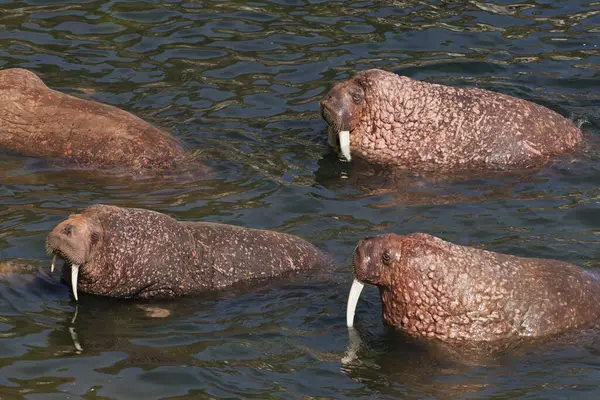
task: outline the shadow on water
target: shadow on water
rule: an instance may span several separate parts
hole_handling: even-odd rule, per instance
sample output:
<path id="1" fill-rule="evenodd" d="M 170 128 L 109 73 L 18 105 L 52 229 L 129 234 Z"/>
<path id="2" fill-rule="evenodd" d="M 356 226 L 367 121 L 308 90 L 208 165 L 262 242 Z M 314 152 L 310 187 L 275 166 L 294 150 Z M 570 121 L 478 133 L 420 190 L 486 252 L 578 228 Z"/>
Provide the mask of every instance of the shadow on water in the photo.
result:
<path id="1" fill-rule="evenodd" d="M 588 134 L 585 142 L 576 153 L 563 156 L 556 159 L 544 166 L 518 170 L 504 171 L 467 171 L 456 173 L 416 173 L 370 164 L 358 159 L 348 162 L 340 160 L 335 152 L 331 151 L 318 160 L 319 167 L 315 174 L 315 181 L 341 197 L 358 199 L 379 196 L 385 196 L 381 203 L 371 206 L 381 208 L 403 206 L 441 205 L 445 204 L 468 203 L 516 199 L 527 201 L 563 197 L 565 194 L 544 188 L 558 178 L 575 177 L 584 181 L 596 180 L 597 170 L 589 167 L 599 161 L 595 150 L 600 148 L 600 144 L 595 136 Z"/>
<path id="2" fill-rule="evenodd" d="M 71 302 L 69 290 L 56 276 L 52 277 L 36 262 L 17 260 L 1 264 L 1 278 L 6 281 L 0 292 L 4 300 L 3 309 L 14 307 L 17 311 L 12 319 L 15 326 L 6 328 L 2 345 L 4 362 L 0 375 L 13 378 L 1 382 L 10 394 L 17 381 L 21 388 L 45 387 L 74 394 L 94 390 L 89 381 L 103 381 L 108 391 L 104 395 L 140 396 L 146 392 L 152 399 L 184 393 L 193 389 L 205 394 L 204 386 L 218 386 L 223 393 L 237 392 L 247 387 L 248 381 L 234 382 L 223 378 L 236 371 L 263 371 L 267 374 L 286 375 L 293 372 L 296 360 L 306 358 L 302 364 L 320 356 L 314 347 L 329 331 L 328 326 L 341 316 L 333 303 L 328 305 L 332 287 L 338 286 L 327 271 L 315 272 L 314 276 L 283 279 L 252 285 L 239 285 L 232 289 L 174 300 L 137 302 L 82 295 L 78 303 Z M 148 391 L 142 384 L 148 377 L 164 374 L 170 376 L 171 384 L 153 381 L 153 390 Z M 139 383 L 133 386 L 125 381 L 111 385 L 112 376 L 133 379 Z M 183 367 L 194 377 L 191 381 L 173 371 Z M 69 376 L 75 376 L 79 384 L 68 387 Z M 23 309 L 22 304 L 36 304 L 35 308 Z"/>
<path id="3" fill-rule="evenodd" d="M 587 374 L 586 358 L 598 353 L 600 341 L 599 326 L 564 334 L 541 340 L 524 339 L 516 342 L 452 345 L 413 338 L 391 327 L 365 327 L 348 329 L 349 345 L 343 358 L 341 370 L 351 378 L 368 386 L 378 393 L 401 398 L 478 398 L 497 395 L 504 393 L 501 387 L 506 380 L 513 380 L 513 395 L 506 394 L 509 399 L 527 393 L 546 392 L 562 389 L 574 389 L 591 390 L 578 382 Z M 555 366 L 570 363 L 578 366 L 567 372 L 571 376 L 564 378 L 564 371 L 554 371 L 550 368 L 535 371 L 534 366 L 540 364 Z M 546 381 L 545 387 L 533 388 L 528 380 L 535 380 L 536 376 Z M 515 377 L 521 369 L 530 370 L 530 376 Z"/>

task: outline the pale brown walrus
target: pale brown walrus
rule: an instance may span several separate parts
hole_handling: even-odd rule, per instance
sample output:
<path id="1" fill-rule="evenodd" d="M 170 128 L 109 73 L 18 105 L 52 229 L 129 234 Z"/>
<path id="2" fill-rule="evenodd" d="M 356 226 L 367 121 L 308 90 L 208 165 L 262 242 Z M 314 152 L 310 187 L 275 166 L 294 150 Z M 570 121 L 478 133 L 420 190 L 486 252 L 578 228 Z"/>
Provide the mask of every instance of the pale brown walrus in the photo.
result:
<path id="1" fill-rule="evenodd" d="M 221 289 L 242 281 L 276 277 L 286 273 L 306 271 L 317 266 L 326 266 L 331 264 L 330 258 L 314 246 L 301 238 L 279 232 L 215 223 L 178 221 L 164 214 L 149 210 L 101 205 L 94 205 L 58 224 L 48 235 L 46 243 L 48 252 L 54 255 L 52 270 L 57 255 L 65 260 L 63 271 L 66 281 L 70 277 L 74 298 L 78 299 L 78 290 L 97 295 L 126 298 L 169 298 L 197 292 Z"/>
<path id="2" fill-rule="evenodd" d="M 487 342 L 529 337 L 542 337 L 593 324 L 600 315 L 600 279 L 596 274 L 569 263 L 547 259 L 526 258 L 492 252 L 454 244 L 427 234 L 417 233 L 408 235 L 384 234 L 360 240 L 353 255 L 355 279 L 348 298 L 347 325 L 352 326 L 357 302 L 364 282 L 378 286 L 382 303 L 384 321 L 413 336 L 450 341 Z"/>
<path id="3" fill-rule="evenodd" d="M 582 132 L 570 120 L 543 106 L 503 94 L 476 88 L 459 88 L 418 81 L 383 70 L 371 69 L 359 73 L 350 79 L 336 84 L 321 101 L 321 113 L 329 125 L 329 143 L 348 160 L 354 155 L 373 163 L 400 167 L 414 171 L 445 171 L 478 169 L 501 170 L 538 166 L 547 163 L 551 157 L 572 151 L 582 140 Z"/>
<path id="4" fill-rule="evenodd" d="M 50 89 L 35 73 L 24 69 L 15 68 L 0 71 L 0 149 L 18 154 L 46 159 L 58 159 L 70 166 L 82 168 L 116 169 L 137 175 L 160 171 L 201 168 L 200 163 L 193 158 L 176 138 L 128 112 L 106 104 L 79 98 Z"/>

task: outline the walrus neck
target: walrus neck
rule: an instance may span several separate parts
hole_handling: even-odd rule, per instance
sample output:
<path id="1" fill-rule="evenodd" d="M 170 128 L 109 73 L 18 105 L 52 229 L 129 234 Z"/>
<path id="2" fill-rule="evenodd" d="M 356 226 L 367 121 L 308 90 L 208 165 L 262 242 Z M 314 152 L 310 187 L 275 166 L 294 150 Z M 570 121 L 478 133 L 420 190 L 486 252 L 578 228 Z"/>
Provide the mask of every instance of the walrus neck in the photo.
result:
<path id="1" fill-rule="evenodd" d="M 127 292 L 128 281 L 125 277 L 124 267 L 122 263 L 115 263 L 110 260 L 120 259 L 116 257 L 123 246 L 123 242 L 109 232 L 94 245 L 90 253 L 88 261 L 80 267 L 78 280 L 78 284 L 80 291 L 97 295 L 107 295 L 114 292 Z"/>
<path id="2" fill-rule="evenodd" d="M 379 287 L 380 295 L 382 302 L 382 315 L 385 322 L 390 325 L 395 326 L 399 326 L 404 330 L 406 330 L 404 314 L 406 313 L 407 305 L 404 300 L 405 294 L 398 291 L 393 291 L 386 287 Z"/>
<path id="3" fill-rule="evenodd" d="M 410 279 L 401 283 L 397 282 L 391 286 L 396 289 L 379 288 L 382 302 L 383 319 L 389 324 L 400 327 L 410 335 L 430 338 L 435 337 L 442 338 L 445 329 L 444 318 L 446 314 L 447 299 L 436 294 L 437 283 L 426 276 L 421 279 Z"/>
<path id="4" fill-rule="evenodd" d="M 418 104 L 410 99 L 409 95 L 411 80 L 405 77 L 392 76 L 385 76 L 380 80 L 368 83 L 365 99 L 365 108 L 357 124 L 351 132 L 351 149 L 361 149 L 360 156 L 374 162 L 396 159 L 398 151 L 405 151 L 405 143 L 410 141 L 410 131 L 403 129 L 399 130 L 398 127 L 404 127 L 416 118 Z M 365 148 L 365 138 L 372 144 L 367 151 Z M 377 136 L 373 138 L 373 132 L 378 132 Z"/>

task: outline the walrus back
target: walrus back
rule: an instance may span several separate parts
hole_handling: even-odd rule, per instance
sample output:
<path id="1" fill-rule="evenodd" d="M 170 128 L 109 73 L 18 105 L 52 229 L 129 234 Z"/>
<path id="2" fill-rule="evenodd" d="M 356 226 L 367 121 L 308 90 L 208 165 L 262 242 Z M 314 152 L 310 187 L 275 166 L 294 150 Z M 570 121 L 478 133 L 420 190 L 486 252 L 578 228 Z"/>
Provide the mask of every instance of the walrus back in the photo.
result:
<path id="1" fill-rule="evenodd" d="M 126 168 L 133 170 L 165 169 L 173 167 L 174 163 L 185 156 L 185 150 L 176 138 L 128 112 L 106 104 L 79 98 L 50 89 L 32 72 L 21 69 L 9 69 L 0 72 L 0 115 L 2 119 L 0 126 L 0 147 L 12 152 L 29 156 L 69 160 L 78 167 Z"/>
<path id="2" fill-rule="evenodd" d="M 429 274 L 431 264 L 437 267 L 431 278 L 442 291 L 438 296 L 449 299 L 447 306 L 450 315 L 444 318 L 445 324 L 460 326 L 456 338 L 462 334 L 470 339 L 491 340 L 513 335 L 522 336 L 543 336 L 553 334 L 590 323 L 600 317 L 600 281 L 596 275 L 577 266 L 556 260 L 518 257 L 454 244 L 426 235 L 420 235 L 426 240 L 411 251 L 415 254 L 410 260 L 411 268 L 420 271 L 424 275 Z"/>
<path id="3" fill-rule="evenodd" d="M 315 246 L 303 239 L 292 235 L 268 230 L 247 228 L 225 224 L 202 222 L 182 222 L 191 231 L 197 243 L 197 247 L 203 249 L 204 258 L 201 263 L 209 263 L 215 271 L 212 284 L 216 288 L 222 288 L 241 281 L 276 277 L 285 273 L 296 273 L 309 270 L 319 266 L 324 267 L 332 264 L 332 260 Z"/>
<path id="4" fill-rule="evenodd" d="M 441 148 L 440 143 L 446 143 L 443 157 L 446 163 L 460 165 L 487 165 L 505 168 L 512 165 L 524 167 L 544 162 L 550 157 L 572 150 L 582 141 L 582 132 L 572 121 L 556 112 L 538 104 L 526 100 L 479 88 L 462 88 L 441 85 L 412 80 L 411 85 L 415 86 L 412 91 L 424 97 L 420 103 L 424 111 L 416 113 L 424 116 L 421 122 L 433 134 L 423 137 L 423 146 L 428 146 L 433 153 Z M 431 110 L 431 104 L 438 104 L 435 108 Z"/>
<path id="5" fill-rule="evenodd" d="M 380 70 L 369 70 L 359 73 L 354 79 L 366 88 L 365 101 L 350 136 L 350 148 L 365 160 L 379 164 L 400 166 L 411 170 L 438 171 L 523 168 L 536 167 L 546 164 L 552 157 L 572 151 L 580 144 L 583 138 L 582 132 L 572 121 L 556 112 L 536 103 L 495 92 L 477 88 L 462 88 L 419 81 Z"/>

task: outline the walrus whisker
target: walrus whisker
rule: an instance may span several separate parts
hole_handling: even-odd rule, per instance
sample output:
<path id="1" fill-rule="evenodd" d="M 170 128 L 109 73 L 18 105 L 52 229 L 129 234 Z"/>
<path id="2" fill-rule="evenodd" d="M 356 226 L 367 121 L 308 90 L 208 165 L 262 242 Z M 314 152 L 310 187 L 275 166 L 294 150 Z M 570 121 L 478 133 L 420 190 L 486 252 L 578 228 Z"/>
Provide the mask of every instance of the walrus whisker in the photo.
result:
<path id="1" fill-rule="evenodd" d="M 56 268 L 56 260 L 59 258 L 63 260 L 67 263 L 69 264 L 73 264 L 73 262 L 70 257 L 63 253 L 62 251 L 57 248 L 51 248 L 49 247 L 48 249 L 50 253 L 53 257 L 51 265 L 51 274 Z"/>
<path id="2" fill-rule="evenodd" d="M 354 279 L 348 296 L 347 309 L 347 327 L 352 328 L 355 314 L 356 307 L 361 293 L 364 287 L 363 283 L 357 279 Z"/>
<path id="3" fill-rule="evenodd" d="M 338 142 L 338 131 L 331 126 L 329 126 L 328 129 L 328 142 L 329 146 L 335 149 L 339 147 Z"/>
<path id="4" fill-rule="evenodd" d="M 79 265 L 73 264 L 71 266 L 71 280 L 72 290 L 75 300 L 78 301 L 77 285 L 78 279 Z"/>

